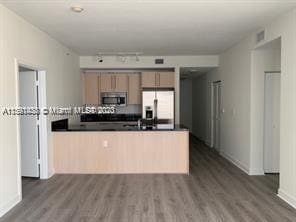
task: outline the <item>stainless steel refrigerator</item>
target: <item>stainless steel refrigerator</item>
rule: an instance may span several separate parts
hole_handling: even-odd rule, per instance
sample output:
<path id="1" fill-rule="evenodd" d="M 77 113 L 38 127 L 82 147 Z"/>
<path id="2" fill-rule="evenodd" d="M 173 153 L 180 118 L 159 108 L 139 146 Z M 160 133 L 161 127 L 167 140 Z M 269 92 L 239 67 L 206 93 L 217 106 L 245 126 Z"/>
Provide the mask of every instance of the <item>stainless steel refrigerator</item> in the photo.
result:
<path id="1" fill-rule="evenodd" d="M 151 118 L 151 114 L 152 112 L 152 117 L 154 121 L 154 123 L 159 124 L 174 124 L 174 90 L 154 90 L 144 89 L 142 93 L 142 118 L 145 119 Z"/>

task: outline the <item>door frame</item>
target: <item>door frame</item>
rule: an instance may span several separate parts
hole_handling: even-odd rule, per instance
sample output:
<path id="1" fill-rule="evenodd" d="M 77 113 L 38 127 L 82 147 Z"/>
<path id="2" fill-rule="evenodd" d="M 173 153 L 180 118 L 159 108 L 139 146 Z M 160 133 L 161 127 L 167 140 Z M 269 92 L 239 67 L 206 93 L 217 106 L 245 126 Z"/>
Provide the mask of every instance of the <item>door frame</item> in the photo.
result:
<path id="1" fill-rule="evenodd" d="M 214 115 L 215 113 L 214 108 L 215 106 L 214 107 L 215 100 L 214 102 L 215 97 L 214 92 L 214 88 L 216 84 L 220 84 L 220 106 L 221 104 L 221 80 L 217 80 L 219 81 L 213 81 L 211 84 L 211 144 L 211 148 L 215 148 L 214 146 L 215 144 L 215 125 Z M 219 143 L 219 147 L 220 146 L 218 150 L 216 149 L 216 150 L 220 152 L 221 150 L 221 140 Z M 221 121 L 219 125 L 221 126 Z M 220 134 L 219 137 L 221 138 Z"/>
<path id="2" fill-rule="evenodd" d="M 39 107 L 46 107 L 47 104 L 46 99 L 46 71 L 42 68 L 25 61 L 15 58 L 14 60 L 15 66 L 16 92 L 16 107 L 20 106 L 19 89 L 19 66 L 21 66 L 37 71 L 38 75 L 38 80 L 39 84 L 38 91 L 38 97 Z M 48 164 L 48 143 L 47 120 L 47 115 L 40 115 L 39 136 L 40 166 L 40 179 L 49 179 Z M 16 134 L 17 142 L 17 157 L 18 179 L 18 192 L 21 197 L 22 194 L 22 184 L 21 161 L 21 147 L 20 132 L 21 134 L 20 125 L 20 117 L 16 115 L 17 123 L 17 136 Z"/>

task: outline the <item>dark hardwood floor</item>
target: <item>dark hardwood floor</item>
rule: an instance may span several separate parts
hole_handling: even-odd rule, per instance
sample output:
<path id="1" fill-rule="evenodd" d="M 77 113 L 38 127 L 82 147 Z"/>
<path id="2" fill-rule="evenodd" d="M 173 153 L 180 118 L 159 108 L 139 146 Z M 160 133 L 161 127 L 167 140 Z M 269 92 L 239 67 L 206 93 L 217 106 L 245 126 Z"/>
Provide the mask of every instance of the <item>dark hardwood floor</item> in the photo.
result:
<path id="1" fill-rule="evenodd" d="M 276 196 L 278 185 L 278 177 L 274 175 L 250 177 L 223 158 L 193 138 L 191 138 L 190 157 L 190 175 L 57 175 L 46 181 L 23 179 L 23 201 L 3 217 L 0 221 L 7 222 L 19 221 L 24 222 L 47 221 L 105 221 L 112 222 L 129 221 L 138 222 L 142 221 L 151 222 L 185 222 L 189 221 L 194 222 L 218 221 L 233 222 L 267 221 L 271 222 L 296 221 L 296 211 Z"/>

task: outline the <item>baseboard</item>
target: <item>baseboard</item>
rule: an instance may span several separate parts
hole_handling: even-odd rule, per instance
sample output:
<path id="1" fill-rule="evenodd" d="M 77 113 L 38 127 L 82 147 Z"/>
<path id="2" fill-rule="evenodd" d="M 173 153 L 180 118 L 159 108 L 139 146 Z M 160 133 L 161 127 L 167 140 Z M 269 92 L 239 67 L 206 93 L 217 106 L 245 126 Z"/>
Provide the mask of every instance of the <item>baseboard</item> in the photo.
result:
<path id="1" fill-rule="evenodd" d="M 249 169 L 249 173 L 247 173 L 251 176 L 255 176 L 264 175 L 265 173 L 263 169 Z"/>
<path id="2" fill-rule="evenodd" d="M 236 166 L 247 174 L 249 175 L 249 171 L 248 167 L 244 166 L 244 164 L 243 164 L 239 161 L 233 158 L 222 151 L 220 151 L 220 155 L 222 156 Z"/>
<path id="3" fill-rule="evenodd" d="M 294 208 L 296 209 L 296 198 L 286 192 L 281 189 L 279 189 L 278 192 L 278 197 L 279 197 L 290 205 Z"/>
<path id="4" fill-rule="evenodd" d="M 21 196 L 19 195 L 17 195 L 6 203 L 5 203 L 1 206 L 0 207 L 0 218 L 10 210 L 21 201 Z"/>
<path id="5" fill-rule="evenodd" d="M 205 143 L 208 147 L 212 148 L 212 146 L 211 141 L 205 141 Z"/>
<path id="6" fill-rule="evenodd" d="M 49 170 L 48 176 L 47 180 L 48 179 L 55 175 L 55 170 L 53 168 L 50 172 Z"/>

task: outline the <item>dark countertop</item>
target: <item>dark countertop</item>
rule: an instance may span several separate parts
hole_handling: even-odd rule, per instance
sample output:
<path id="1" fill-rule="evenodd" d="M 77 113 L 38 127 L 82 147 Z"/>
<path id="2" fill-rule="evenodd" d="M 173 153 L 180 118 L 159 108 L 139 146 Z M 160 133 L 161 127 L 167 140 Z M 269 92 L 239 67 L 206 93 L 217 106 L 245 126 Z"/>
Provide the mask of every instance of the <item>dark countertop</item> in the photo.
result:
<path id="1" fill-rule="evenodd" d="M 88 131 L 187 131 L 189 130 L 185 127 L 180 125 L 168 124 L 159 124 L 155 125 L 152 129 L 144 128 L 143 127 L 139 128 L 138 127 L 136 122 L 129 122 L 125 123 L 83 123 L 75 125 L 69 125 L 65 127 L 52 128 L 52 131 L 59 132 L 64 132 L 81 131 L 79 132 Z"/>
<path id="2" fill-rule="evenodd" d="M 123 121 L 121 122 L 130 121 L 138 121 L 138 119 L 141 119 L 142 115 L 143 114 L 103 114 L 82 114 L 81 117 L 81 122 L 118 122 Z"/>

